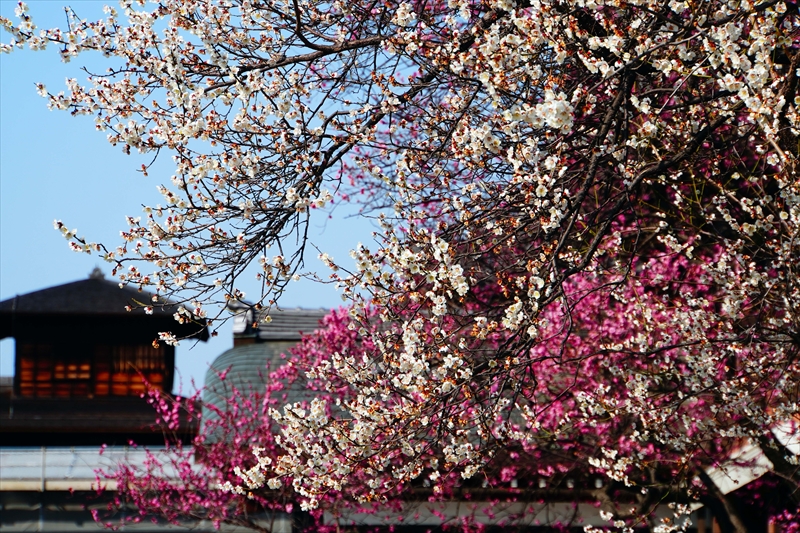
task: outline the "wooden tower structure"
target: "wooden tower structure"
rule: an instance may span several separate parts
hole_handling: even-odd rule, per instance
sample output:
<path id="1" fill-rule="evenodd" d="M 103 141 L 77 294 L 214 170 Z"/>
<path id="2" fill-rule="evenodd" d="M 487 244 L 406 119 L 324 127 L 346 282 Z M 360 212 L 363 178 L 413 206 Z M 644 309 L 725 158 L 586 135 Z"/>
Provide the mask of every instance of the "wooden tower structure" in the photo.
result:
<path id="1" fill-rule="evenodd" d="M 152 295 L 105 279 L 98 268 L 86 279 L 17 296 L 0 302 L 0 338 L 15 338 L 15 370 L 11 388 L 0 391 L 0 410 L 6 446 L 122 444 L 132 440 L 142 443 L 164 443 L 162 434 L 152 435 L 154 411 L 142 398 L 148 386 L 170 394 L 174 380 L 175 347 L 156 342 L 159 332 L 169 331 L 178 336 L 207 340 L 208 336 L 204 321 L 181 325 L 172 317 L 178 306 L 152 304 Z M 152 314 L 145 313 L 143 306 L 154 305 Z"/>

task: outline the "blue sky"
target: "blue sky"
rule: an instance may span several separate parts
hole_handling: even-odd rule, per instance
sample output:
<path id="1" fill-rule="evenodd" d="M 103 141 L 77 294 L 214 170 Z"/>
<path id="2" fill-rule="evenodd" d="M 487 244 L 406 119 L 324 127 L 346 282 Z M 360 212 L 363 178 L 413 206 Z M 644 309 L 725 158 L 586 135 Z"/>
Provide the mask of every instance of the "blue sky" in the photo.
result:
<path id="1" fill-rule="evenodd" d="M 145 161 L 136 155 L 128 156 L 106 142 L 104 133 L 95 131 L 92 117 L 71 117 L 68 112 L 48 110 L 45 100 L 36 93 L 35 83 L 43 82 L 52 93 L 62 90 L 66 77 L 87 78 L 80 68 L 85 65 L 97 71 L 105 70 L 100 54 L 87 55 L 67 64 L 62 63 L 55 47 L 41 52 L 22 50 L 0 55 L 0 300 L 44 288 L 84 278 L 97 265 L 109 274 L 109 265 L 98 258 L 70 251 L 65 240 L 53 228 L 53 219 L 60 219 L 92 240 L 117 246 L 120 232 L 125 226 L 125 215 L 140 216 L 142 204 L 156 204 L 163 200 L 156 186 L 168 182 L 173 170 L 169 156 L 161 159 L 145 178 L 136 169 Z M 332 220 L 318 219 L 310 236 L 314 243 L 345 264 L 348 250 L 359 241 L 368 242 L 372 228 L 369 222 L 337 213 Z M 201 385 L 208 363 L 232 344 L 229 323 L 220 331 L 220 336 L 205 344 L 182 343 L 177 352 L 177 366 L 185 385 L 192 379 Z M 102 18 L 102 5 L 117 5 L 112 1 L 76 0 L 33 0 L 28 2 L 30 13 L 40 28 L 64 25 L 63 5 L 72 6 L 82 18 Z M 343 304 L 333 287 L 303 280 L 294 284 L 282 303 L 284 307 L 333 307 Z M 0 341 L 0 376 L 13 375 L 13 340 Z M 0 0 L 0 14 L 11 18 L 17 1 Z M 314 254 L 307 258 L 307 268 L 325 270 Z M 258 291 L 254 279 L 250 287 L 244 286 L 246 293 Z M 1 33 L 0 40 L 9 42 L 10 34 Z"/>

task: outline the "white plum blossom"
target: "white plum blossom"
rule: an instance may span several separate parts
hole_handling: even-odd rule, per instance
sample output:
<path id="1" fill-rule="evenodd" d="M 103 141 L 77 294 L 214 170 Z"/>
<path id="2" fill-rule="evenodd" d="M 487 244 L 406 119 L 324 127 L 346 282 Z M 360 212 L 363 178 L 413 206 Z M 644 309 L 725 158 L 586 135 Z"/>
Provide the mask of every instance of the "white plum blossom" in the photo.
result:
<path id="1" fill-rule="evenodd" d="M 416 19 L 416 14 L 414 13 L 412 5 L 408 2 L 402 2 L 398 7 L 392 19 L 392 23 L 401 26 L 407 26 Z"/>

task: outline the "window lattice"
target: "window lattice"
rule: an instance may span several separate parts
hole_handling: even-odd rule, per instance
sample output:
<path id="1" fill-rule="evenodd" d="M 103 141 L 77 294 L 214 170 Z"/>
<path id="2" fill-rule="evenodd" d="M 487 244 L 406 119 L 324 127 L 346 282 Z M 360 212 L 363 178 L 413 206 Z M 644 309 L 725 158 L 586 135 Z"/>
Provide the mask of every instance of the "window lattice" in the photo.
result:
<path id="1" fill-rule="evenodd" d="M 165 354 L 163 347 L 156 348 L 151 345 L 91 345 L 75 349 L 44 343 L 24 343 L 19 348 L 19 394 L 25 397 L 53 397 L 136 396 L 146 391 L 146 382 L 162 391 L 167 373 Z"/>

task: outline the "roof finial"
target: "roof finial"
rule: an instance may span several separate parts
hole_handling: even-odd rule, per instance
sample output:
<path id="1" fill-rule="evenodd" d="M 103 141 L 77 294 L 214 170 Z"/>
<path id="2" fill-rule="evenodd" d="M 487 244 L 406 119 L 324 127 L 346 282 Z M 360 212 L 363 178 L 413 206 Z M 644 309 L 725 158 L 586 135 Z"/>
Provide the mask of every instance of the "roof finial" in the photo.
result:
<path id="1" fill-rule="evenodd" d="M 97 266 L 90 272 L 89 277 L 89 279 L 96 279 L 101 280 L 105 279 L 105 277 L 103 271 Z"/>

